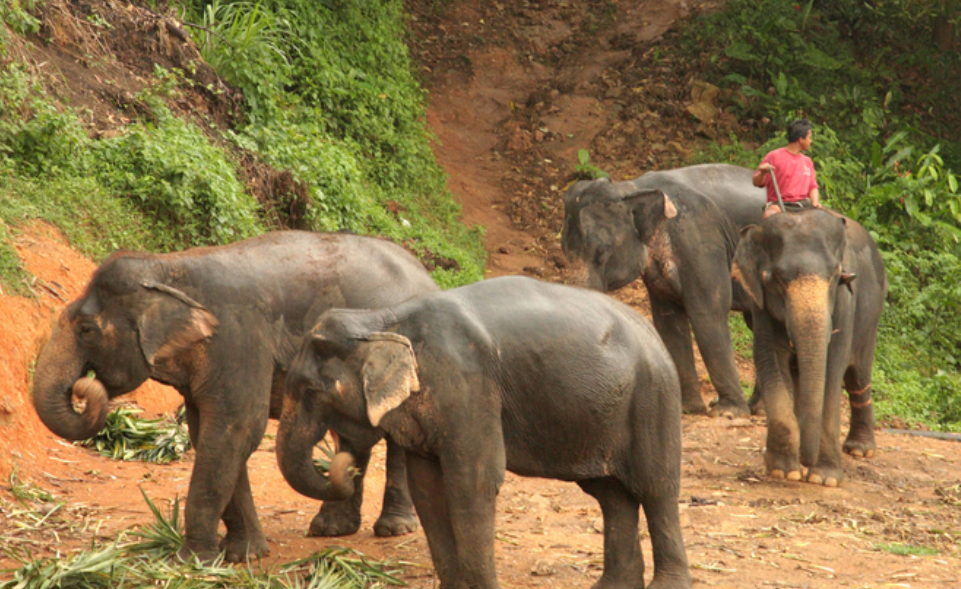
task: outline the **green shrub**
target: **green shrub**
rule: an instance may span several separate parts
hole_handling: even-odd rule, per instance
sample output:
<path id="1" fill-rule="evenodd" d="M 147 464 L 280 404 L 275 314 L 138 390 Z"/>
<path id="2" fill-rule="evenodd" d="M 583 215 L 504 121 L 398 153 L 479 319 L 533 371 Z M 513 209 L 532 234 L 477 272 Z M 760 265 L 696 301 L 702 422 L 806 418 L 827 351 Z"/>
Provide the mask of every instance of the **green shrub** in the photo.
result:
<path id="1" fill-rule="evenodd" d="M 130 198 L 147 213 L 166 225 L 180 244 L 223 244 L 253 236 L 264 231 L 258 217 L 259 208 L 254 198 L 245 192 L 245 186 L 238 180 L 236 170 L 222 149 L 211 144 L 199 129 L 172 115 L 165 109 L 155 110 L 158 123 L 138 122 L 117 138 L 104 140 L 91 145 L 97 177 L 107 190 Z"/>
<path id="2" fill-rule="evenodd" d="M 43 97 L 41 87 L 33 81 L 21 65 L 14 63 L 0 79 L 0 173 L 11 172 L 33 176 L 54 176 L 65 173 L 77 172 L 82 168 L 83 158 L 77 157 L 88 138 L 73 113 L 58 108 Z"/>

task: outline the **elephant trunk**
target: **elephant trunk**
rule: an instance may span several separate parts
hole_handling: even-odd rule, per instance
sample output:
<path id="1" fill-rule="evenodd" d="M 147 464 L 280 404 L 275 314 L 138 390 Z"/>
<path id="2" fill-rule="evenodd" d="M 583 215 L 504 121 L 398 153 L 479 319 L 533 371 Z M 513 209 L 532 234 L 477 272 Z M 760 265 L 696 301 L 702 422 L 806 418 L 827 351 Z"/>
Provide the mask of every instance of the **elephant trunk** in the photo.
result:
<path id="1" fill-rule="evenodd" d="M 313 448 L 326 434 L 328 427 L 316 425 L 314 420 L 305 417 L 304 412 L 285 399 L 285 409 L 280 421 L 276 442 L 276 451 L 281 472 L 290 485 L 298 492 L 306 496 L 323 501 L 341 500 L 349 498 L 354 493 L 354 486 L 350 469 L 354 462 L 353 458 L 349 453 L 339 452 L 330 462 L 329 476 L 324 476 L 318 471 L 313 462 Z"/>
<path id="2" fill-rule="evenodd" d="M 803 277 L 788 288 L 787 328 L 797 356 L 798 370 L 798 383 L 796 409 L 800 432 L 800 458 L 802 465 L 811 466 L 817 463 L 820 447 L 825 389 L 827 353 L 832 329 L 827 298 L 829 285 L 824 279 L 812 277 Z"/>
<path id="3" fill-rule="evenodd" d="M 72 334 L 58 325 L 40 354 L 35 367 L 32 400 L 41 421 L 54 433 L 68 440 L 84 440 L 93 436 L 103 428 L 107 417 L 108 394 L 102 383 L 94 379 L 82 377 L 83 364 L 72 341 Z M 80 413 L 76 408 L 81 405 L 85 405 Z"/>

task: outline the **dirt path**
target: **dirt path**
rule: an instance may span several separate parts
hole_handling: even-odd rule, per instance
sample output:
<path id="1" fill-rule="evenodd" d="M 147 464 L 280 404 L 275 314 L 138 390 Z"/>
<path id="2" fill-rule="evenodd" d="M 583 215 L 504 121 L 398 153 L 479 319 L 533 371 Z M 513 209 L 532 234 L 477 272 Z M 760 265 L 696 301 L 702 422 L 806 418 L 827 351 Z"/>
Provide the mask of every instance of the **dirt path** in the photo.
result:
<path id="1" fill-rule="evenodd" d="M 588 149 L 594 161 L 618 177 L 635 176 L 649 167 L 670 166 L 699 135 L 683 108 L 690 95 L 691 80 L 670 81 L 670 65 L 642 71 L 650 45 L 686 8 L 681 0 L 653 0 L 641 3 L 579 3 L 551 0 L 505 3 L 490 1 L 457 2 L 444 12 L 434 12 L 436 2 L 410 2 L 415 17 L 412 52 L 422 65 L 433 98 L 427 120 L 438 137 L 435 153 L 450 176 L 450 189 L 463 202 L 465 222 L 486 226 L 490 275 L 525 273 L 551 280 L 564 280 L 566 267 L 558 245 L 562 190 L 572 176 L 577 149 Z M 763 475 L 764 420 L 730 420 L 685 416 L 681 502 L 683 531 L 696 587 L 961 587 L 961 445 L 878 432 L 878 456 L 871 460 L 844 459 L 850 479 L 838 490 L 770 480 Z M 186 493 L 193 457 L 165 466 L 112 461 L 60 441 L 39 424 L 25 402 L 30 357 L 56 309 L 78 295 L 93 266 L 69 250 L 56 232 L 37 224 L 21 237 L 17 247 L 32 272 L 51 289 L 40 288 L 36 300 L 0 296 L 0 349 L 5 356 L 0 403 L 0 472 L 9 473 L 14 464 L 21 478 L 50 490 L 66 506 L 49 516 L 42 532 L 19 527 L 25 516 L 7 491 L 0 491 L 0 536 L 8 547 L 29 548 L 38 556 L 89 546 L 91 538 L 109 542 L 120 530 L 151 520 L 140 489 L 163 507 Z M 496 548 L 499 575 L 503 588 L 588 587 L 600 576 L 602 557 L 601 515 L 596 503 L 572 484 L 509 475 L 499 498 Z M 371 527 L 379 511 L 384 476 L 382 451 L 377 453 L 370 471 L 361 533 L 336 540 L 303 537 L 317 505 L 291 491 L 276 468 L 271 434 L 249 462 L 253 492 L 272 550 L 261 566 L 286 562 L 332 545 L 350 546 L 377 558 L 395 557 L 409 562 L 402 576 L 413 588 L 437 587 L 423 533 L 388 539 L 374 538 Z M 171 410 L 178 402 L 177 394 L 156 386 L 136 397 L 152 411 Z M 646 313 L 644 286 L 634 284 L 615 295 Z M 642 541 L 649 581 L 653 569 L 647 534 Z M 0 554 L 0 570 L 15 564 Z"/>

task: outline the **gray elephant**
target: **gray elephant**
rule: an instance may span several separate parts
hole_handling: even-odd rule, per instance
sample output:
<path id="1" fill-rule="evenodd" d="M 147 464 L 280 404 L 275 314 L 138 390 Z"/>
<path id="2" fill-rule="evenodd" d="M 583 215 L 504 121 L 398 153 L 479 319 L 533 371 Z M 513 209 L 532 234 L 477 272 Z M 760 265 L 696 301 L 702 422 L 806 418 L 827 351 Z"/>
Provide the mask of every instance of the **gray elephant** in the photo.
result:
<path id="1" fill-rule="evenodd" d="M 378 307 L 396 304 L 414 295 L 438 290 L 428 273 L 416 259 L 399 246 L 380 239 L 344 234 L 277 232 L 223 247 L 201 248 L 173 254 L 115 253 L 98 268 L 83 294 L 62 312 L 55 330 L 39 356 L 34 373 L 33 402 L 41 419 L 54 433 L 71 440 L 87 439 L 103 428 L 109 399 L 128 393 L 150 378 L 174 387 L 184 396 L 189 432 L 196 454 L 186 505 L 186 550 L 210 559 L 222 548 L 231 562 L 263 554 L 268 548 L 252 500 L 246 461 L 259 444 L 269 416 L 279 417 L 286 372 L 302 339 L 321 313 L 333 307 Z M 417 522 L 407 490 L 403 450 L 388 444 L 387 486 L 382 513 L 374 529 L 381 536 L 416 530 Z M 361 492 L 350 501 L 325 503 L 311 525 L 312 533 L 328 535 L 351 533 L 360 525 Z M 356 440 L 345 434 L 342 439 L 365 467 L 375 438 Z M 86 407 L 81 415 L 74 410 L 75 397 L 86 392 Z M 221 518 L 226 525 L 226 536 L 218 547 L 217 528 Z M 87 371 L 95 371 L 97 386 L 88 386 Z"/>
<path id="2" fill-rule="evenodd" d="M 655 325 L 676 364 L 681 381 L 683 409 L 693 414 L 706 412 L 695 365 L 691 335 L 692 328 L 707 370 L 718 393 L 717 414 L 743 416 L 749 412 L 739 380 L 727 318 L 729 310 L 748 311 L 750 302 L 739 286 L 731 282 L 730 265 L 742 227 L 761 222 L 766 193 L 751 183 L 752 170 L 724 164 L 710 164 L 659 172 L 649 172 L 634 180 L 621 182 L 605 180 L 576 182 L 564 195 L 565 217 L 562 238 L 564 252 L 580 274 L 575 281 L 603 292 L 615 291 L 641 276 L 648 290 Z"/>
<path id="3" fill-rule="evenodd" d="M 768 421 L 766 467 L 771 476 L 833 486 L 842 481 L 840 430 L 841 385 L 848 391 L 852 413 L 849 433 L 843 447 L 850 455 L 871 457 L 875 451 L 874 418 L 870 387 L 877 332 L 887 287 L 884 265 L 876 244 L 860 224 L 825 209 L 774 215 L 755 228 L 747 229 L 735 253 L 732 274 L 751 295 L 754 335 L 754 360 Z"/>
<path id="4" fill-rule="evenodd" d="M 290 372 L 277 443 L 280 470 L 296 491 L 321 500 L 349 493 L 351 486 L 340 465 L 326 477 L 313 468 L 311 449 L 330 427 L 358 438 L 380 432 L 407 450 L 408 479 L 414 504 L 423 525 L 441 588 L 496 588 L 494 556 L 495 500 L 507 469 L 517 474 L 573 481 L 600 502 L 605 524 L 604 573 L 596 587 L 642 587 L 644 565 L 638 537 L 639 506 L 643 506 L 652 541 L 655 570 L 651 588 L 691 587 L 679 521 L 678 504 L 681 443 L 679 385 L 673 363 L 650 324 L 630 308 L 599 293 L 520 277 L 503 277 L 413 299 L 392 308 L 372 311 L 334 310 L 325 314 L 306 340 Z"/>

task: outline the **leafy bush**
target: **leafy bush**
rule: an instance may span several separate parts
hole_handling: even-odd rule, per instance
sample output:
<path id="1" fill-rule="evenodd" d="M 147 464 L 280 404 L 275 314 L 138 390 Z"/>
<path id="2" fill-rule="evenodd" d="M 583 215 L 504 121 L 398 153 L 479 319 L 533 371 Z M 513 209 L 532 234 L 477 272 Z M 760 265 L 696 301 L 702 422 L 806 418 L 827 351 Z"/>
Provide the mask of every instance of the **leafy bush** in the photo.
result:
<path id="1" fill-rule="evenodd" d="M 42 96 L 42 88 L 33 81 L 22 66 L 15 64 L 4 75 L 0 75 L 0 173 L 10 172 L 33 176 L 49 176 L 78 171 L 82 158 L 78 160 L 76 154 L 88 140 L 77 118 L 71 113 L 57 108 Z"/>
<path id="2" fill-rule="evenodd" d="M 90 146 L 98 179 L 107 190 L 133 199 L 144 211 L 168 225 L 180 244 L 223 244 L 253 236 L 264 231 L 258 217 L 258 205 L 237 177 L 236 169 L 222 149 L 210 144 L 200 130 L 160 108 L 155 110 L 158 123 L 142 122 L 135 124 L 119 137 L 100 141 Z"/>

